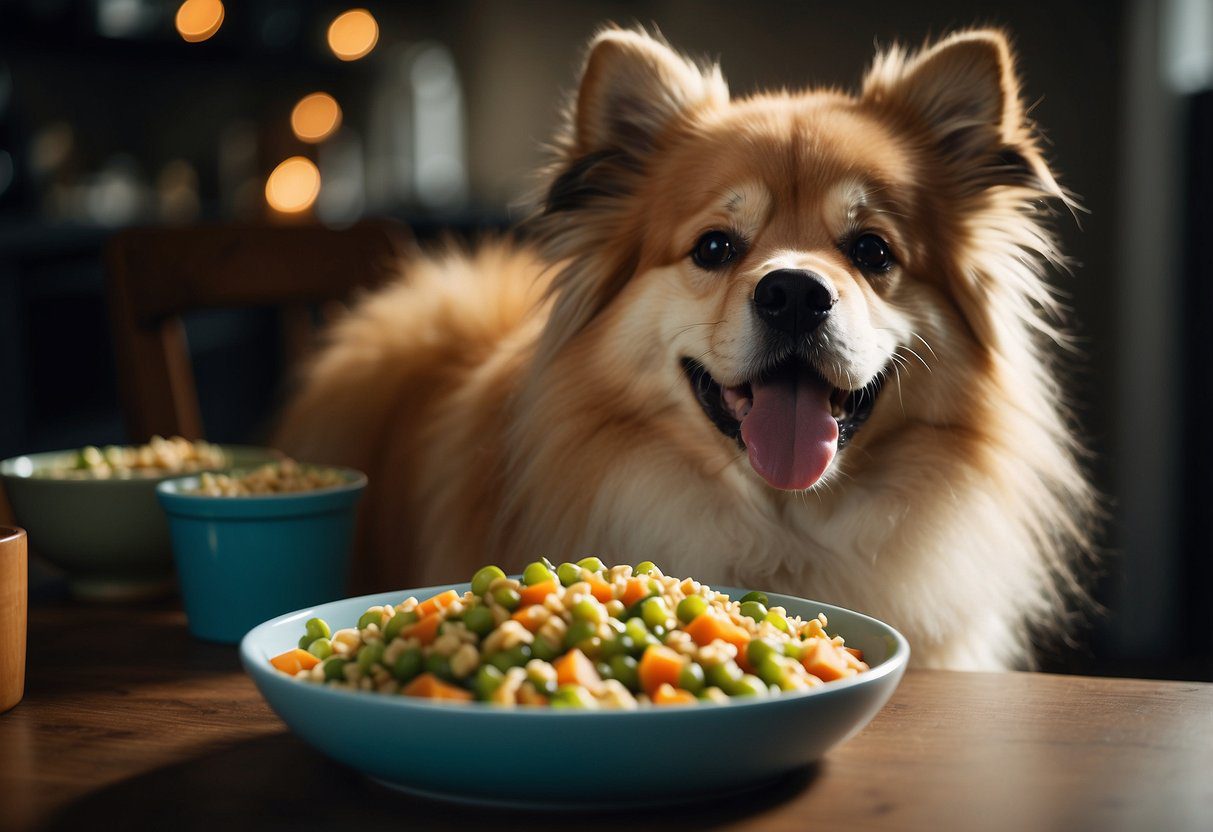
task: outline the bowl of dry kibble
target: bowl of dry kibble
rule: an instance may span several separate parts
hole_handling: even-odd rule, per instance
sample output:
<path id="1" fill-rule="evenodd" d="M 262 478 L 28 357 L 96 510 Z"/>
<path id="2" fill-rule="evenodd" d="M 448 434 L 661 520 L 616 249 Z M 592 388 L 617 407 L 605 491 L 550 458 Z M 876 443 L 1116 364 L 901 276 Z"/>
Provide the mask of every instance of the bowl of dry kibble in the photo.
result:
<path id="1" fill-rule="evenodd" d="M 254 625 L 290 610 L 343 597 L 358 503 L 366 484 L 366 476 L 354 469 L 308 465 L 285 459 L 254 468 L 176 478 L 157 485 L 157 496 L 168 518 L 174 556 L 191 634 L 209 641 L 235 643 Z"/>
<path id="2" fill-rule="evenodd" d="M 28 531 L 31 550 L 63 571 L 72 594 L 89 600 L 121 601 L 167 593 L 173 589 L 173 564 L 168 525 L 156 499 L 156 485 L 167 478 L 262 464 L 282 456 L 270 449 L 155 436 L 144 445 L 93 447 L 23 455 L 0 461 L 0 478 L 18 523 Z"/>

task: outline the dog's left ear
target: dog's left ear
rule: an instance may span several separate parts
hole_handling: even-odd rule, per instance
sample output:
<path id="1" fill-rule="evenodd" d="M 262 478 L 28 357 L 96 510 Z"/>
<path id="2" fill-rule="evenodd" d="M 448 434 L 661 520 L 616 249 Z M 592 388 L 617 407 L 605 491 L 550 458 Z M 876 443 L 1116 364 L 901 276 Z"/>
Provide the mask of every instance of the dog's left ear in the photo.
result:
<path id="1" fill-rule="evenodd" d="M 878 58 L 864 81 L 863 100 L 898 117 L 911 128 L 925 129 L 935 147 L 965 186 L 976 191 L 997 185 L 1017 185 L 1032 188 L 1050 196 L 1065 198 L 1042 156 L 1020 97 L 1020 84 L 1007 36 L 996 30 L 976 30 L 954 34 L 911 57 L 896 47 Z"/>

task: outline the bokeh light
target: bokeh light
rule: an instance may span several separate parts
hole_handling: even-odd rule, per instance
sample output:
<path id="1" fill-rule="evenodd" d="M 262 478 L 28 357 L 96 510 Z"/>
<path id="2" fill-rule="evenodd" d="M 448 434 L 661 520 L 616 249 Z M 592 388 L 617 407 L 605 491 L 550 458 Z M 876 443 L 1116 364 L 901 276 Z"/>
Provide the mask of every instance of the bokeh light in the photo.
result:
<path id="1" fill-rule="evenodd" d="M 321 181 L 319 169 L 311 160 L 301 156 L 295 156 L 282 161 L 272 172 L 266 181 L 265 192 L 266 201 L 274 210 L 284 213 L 296 213 L 307 210 L 315 201 L 320 191 Z"/>
<path id="2" fill-rule="evenodd" d="M 348 10 L 337 16 L 329 26 L 327 37 L 330 48 L 337 57 L 345 62 L 359 59 L 370 53 L 377 43 L 379 32 L 377 22 L 368 10 L 360 8 Z"/>
<path id="3" fill-rule="evenodd" d="M 318 143 L 329 137 L 341 124 L 342 112 L 336 100 L 326 92 L 316 92 L 303 97 L 293 108 L 290 119 L 293 132 L 303 142 Z"/>
<path id="4" fill-rule="evenodd" d="M 205 41 L 213 36 L 220 28 L 224 19 L 224 7 L 220 0 L 185 0 L 178 9 L 175 20 L 177 31 L 184 40 L 192 43 Z"/>

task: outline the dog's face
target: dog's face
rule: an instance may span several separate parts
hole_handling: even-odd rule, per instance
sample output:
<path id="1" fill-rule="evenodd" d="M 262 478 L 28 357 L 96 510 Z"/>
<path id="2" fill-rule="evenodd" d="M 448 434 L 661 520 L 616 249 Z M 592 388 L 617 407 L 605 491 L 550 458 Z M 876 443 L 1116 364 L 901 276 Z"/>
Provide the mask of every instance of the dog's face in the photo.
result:
<path id="1" fill-rule="evenodd" d="M 974 377 L 1006 311 L 990 309 L 998 288 L 981 284 L 990 258 L 1008 256 L 1040 230 L 999 199 L 1057 193 L 1024 119 L 1005 41 L 991 32 L 954 37 L 912 60 L 895 51 L 878 61 L 858 98 L 834 92 L 768 95 L 732 102 L 717 72 L 702 72 L 651 39 L 634 33 L 608 32 L 592 48 L 580 92 L 567 163 L 552 187 L 547 204 L 558 252 L 575 259 L 563 278 L 551 329 L 566 347 L 579 338 L 624 379 L 618 395 L 650 413 L 672 413 L 727 454 L 746 453 L 755 477 L 778 490 L 801 491 L 826 481 L 842 468 L 840 453 L 849 446 L 872 445 L 915 424 L 960 426 L 981 386 Z"/>

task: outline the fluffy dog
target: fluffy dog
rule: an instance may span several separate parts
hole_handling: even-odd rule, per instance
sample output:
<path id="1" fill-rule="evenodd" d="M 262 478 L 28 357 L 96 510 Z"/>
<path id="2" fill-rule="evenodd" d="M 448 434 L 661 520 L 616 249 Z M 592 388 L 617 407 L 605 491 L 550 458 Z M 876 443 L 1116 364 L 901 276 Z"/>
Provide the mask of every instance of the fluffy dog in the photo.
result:
<path id="1" fill-rule="evenodd" d="M 999 31 L 962 31 L 914 54 L 896 47 L 878 56 L 857 94 L 822 89 L 732 98 L 718 68 L 696 65 L 645 33 L 610 29 L 593 39 L 539 208 L 523 239 L 408 262 L 400 282 L 369 298 L 335 328 L 284 415 L 279 444 L 303 459 L 354 466 L 370 474 L 357 583 L 382 590 L 462 578 L 487 561 L 514 569 L 544 554 L 557 562 L 594 552 L 610 563 L 651 559 L 672 574 L 798 594 L 866 611 L 903 629 L 920 666 L 995 668 L 1023 665 L 1029 656 L 1031 625 L 1053 626 L 1074 583 L 1074 553 L 1084 549 L 1092 503 L 1053 365 L 1059 341 L 1057 306 L 1043 272 L 1061 259 L 1048 229 L 1048 205 L 1068 202 L 1046 164 L 1023 105 L 1008 41 Z"/>

